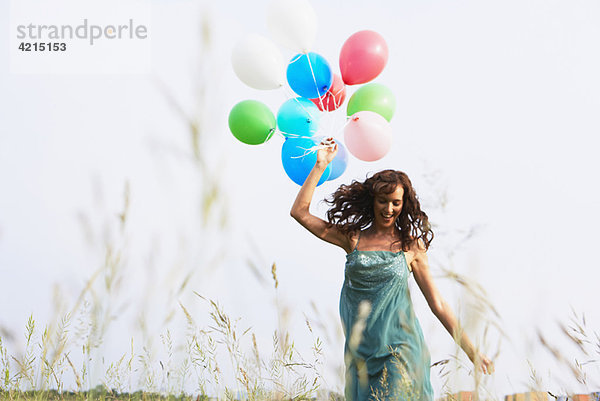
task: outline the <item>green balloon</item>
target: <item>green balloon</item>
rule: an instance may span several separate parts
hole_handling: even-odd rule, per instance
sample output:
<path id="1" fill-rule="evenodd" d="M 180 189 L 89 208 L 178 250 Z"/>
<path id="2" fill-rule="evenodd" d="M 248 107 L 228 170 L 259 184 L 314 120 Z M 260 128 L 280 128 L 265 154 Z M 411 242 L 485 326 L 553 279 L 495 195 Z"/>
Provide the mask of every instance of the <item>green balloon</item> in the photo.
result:
<path id="1" fill-rule="evenodd" d="M 370 111 L 378 113 L 382 116 L 389 122 L 393 116 L 396 106 L 396 100 L 391 90 L 382 84 L 375 83 L 371 83 L 360 87 L 351 97 L 347 106 L 347 115 L 350 116 L 360 111 Z"/>
<path id="2" fill-rule="evenodd" d="M 275 131 L 276 125 L 276 120 L 274 115 L 268 107 L 259 101 L 251 100 L 245 100 L 236 104 L 232 109 L 229 115 L 229 127 L 233 135 L 239 140 L 244 143 L 252 145 L 262 144 L 269 140 Z"/>

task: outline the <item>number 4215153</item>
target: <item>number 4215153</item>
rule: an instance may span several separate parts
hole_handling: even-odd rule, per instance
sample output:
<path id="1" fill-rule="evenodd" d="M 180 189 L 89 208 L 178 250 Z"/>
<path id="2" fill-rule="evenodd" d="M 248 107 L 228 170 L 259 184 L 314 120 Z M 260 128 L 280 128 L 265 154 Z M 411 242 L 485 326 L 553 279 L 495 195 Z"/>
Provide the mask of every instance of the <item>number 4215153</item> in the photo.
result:
<path id="1" fill-rule="evenodd" d="M 49 43 L 41 42 L 37 42 L 31 43 L 25 42 L 21 42 L 19 46 L 19 50 L 24 51 L 66 51 L 66 43 L 59 43 L 47 42 Z"/>

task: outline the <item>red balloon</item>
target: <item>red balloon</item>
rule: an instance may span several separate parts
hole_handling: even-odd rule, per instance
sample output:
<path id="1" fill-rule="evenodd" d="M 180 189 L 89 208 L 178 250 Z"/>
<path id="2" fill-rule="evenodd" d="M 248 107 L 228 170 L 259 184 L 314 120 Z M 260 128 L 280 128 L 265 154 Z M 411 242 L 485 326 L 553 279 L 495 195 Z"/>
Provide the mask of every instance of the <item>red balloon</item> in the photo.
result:
<path id="1" fill-rule="evenodd" d="M 339 60 L 341 75 L 345 84 L 352 85 L 365 83 L 370 81 L 380 74 L 387 62 L 388 58 L 388 47 L 383 37 L 376 32 L 368 30 L 364 30 L 355 33 L 348 38 L 342 47 Z"/>
<path id="2" fill-rule="evenodd" d="M 346 89 L 344 83 L 339 75 L 333 73 L 333 79 L 332 84 L 329 90 L 323 95 L 320 98 L 310 99 L 319 109 L 320 111 L 324 111 L 324 109 L 328 111 L 333 111 L 340 107 L 343 103 L 345 99 L 346 95 Z"/>

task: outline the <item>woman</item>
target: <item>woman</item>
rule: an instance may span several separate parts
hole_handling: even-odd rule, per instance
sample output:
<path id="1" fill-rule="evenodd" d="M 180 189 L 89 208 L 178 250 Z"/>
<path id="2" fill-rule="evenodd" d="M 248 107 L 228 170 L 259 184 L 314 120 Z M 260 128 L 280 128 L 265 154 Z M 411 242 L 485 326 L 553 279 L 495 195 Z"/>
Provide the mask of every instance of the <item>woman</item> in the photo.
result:
<path id="1" fill-rule="evenodd" d="M 325 169 L 337 154 L 337 144 L 329 137 L 318 150 L 316 163 L 300 190 L 291 210 L 291 216 L 320 239 L 341 247 L 346 251 L 345 279 L 340 298 L 340 313 L 346 338 L 345 346 L 346 378 L 346 401 L 385 400 L 434 400 L 429 376 L 430 358 L 418 320 L 415 318 L 406 280 L 411 272 L 434 314 L 462 348 L 477 368 L 490 375 L 493 371 L 494 365 L 485 355 L 479 354 L 465 333 L 461 333 L 455 316 L 434 285 L 430 272 L 426 252 L 433 237 L 426 214 L 422 212 L 411 182 L 404 173 L 391 170 L 379 172 L 362 183 L 356 181 L 349 185 L 342 185 L 328 202 L 333 206 L 327 213 L 328 222 L 311 214 L 309 209 L 314 190 Z"/>

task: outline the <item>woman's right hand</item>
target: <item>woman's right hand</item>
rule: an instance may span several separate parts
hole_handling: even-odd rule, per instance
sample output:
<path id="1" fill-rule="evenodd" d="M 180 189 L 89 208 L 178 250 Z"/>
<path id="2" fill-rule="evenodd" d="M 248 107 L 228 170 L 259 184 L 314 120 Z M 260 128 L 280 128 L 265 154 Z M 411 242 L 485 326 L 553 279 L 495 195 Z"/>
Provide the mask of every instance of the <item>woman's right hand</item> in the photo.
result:
<path id="1" fill-rule="evenodd" d="M 322 163 L 326 166 L 334 159 L 337 153 L 338 149 L 337 145 L 332 137 L 330 137 L 323 140 L 320 144 L 319 148 L 317 152 L 317 163 Z"/>

